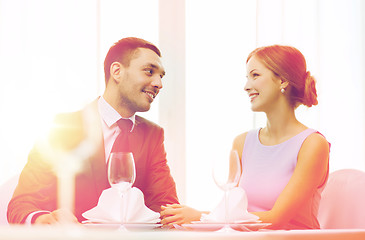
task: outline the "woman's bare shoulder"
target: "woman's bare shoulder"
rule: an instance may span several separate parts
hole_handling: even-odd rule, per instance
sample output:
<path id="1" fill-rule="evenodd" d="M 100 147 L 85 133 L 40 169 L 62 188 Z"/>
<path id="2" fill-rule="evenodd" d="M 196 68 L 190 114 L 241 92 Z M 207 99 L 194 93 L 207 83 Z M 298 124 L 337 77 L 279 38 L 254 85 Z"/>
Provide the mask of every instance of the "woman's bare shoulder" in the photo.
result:
<path id="1" fill-rule="evenodd" d="M 243 151 L 243 148 L 247 134 L 249 132 L 245 132 L 243 133 L 242 133 L 235 137 L 233 143 L 232 149 L 237 151 L 241 159 L 241 155 Z"/>

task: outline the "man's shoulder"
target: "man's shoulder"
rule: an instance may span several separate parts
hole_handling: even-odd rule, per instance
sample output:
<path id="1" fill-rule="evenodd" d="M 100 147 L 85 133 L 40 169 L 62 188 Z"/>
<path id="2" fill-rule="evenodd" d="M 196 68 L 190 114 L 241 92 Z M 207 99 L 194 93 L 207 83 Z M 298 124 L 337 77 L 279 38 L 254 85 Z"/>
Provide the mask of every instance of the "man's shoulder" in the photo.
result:
<path id="1" fill-rule="evenodd" d="M 93 101 L 81 109 L 73 111 L 68 112 L 64 112 L 56 114 L 53 120 L 53 124 L 59 124 L 71 127 L 82 127 L 85 123 L 87 119 L 91 118 L 95 118 L 95 116 L 98 116 L 97 103 L 96 101 Z"/>
<path id="2" fill-rule="evenodd" d="M 74 126 L 82 124 L 83 119 L 82 116 L 82 112 L 80 109 L 79 111 L 69 112 L 65 112 L 56 114 L 53 120 L 53 124 L 58 124 Z"/>

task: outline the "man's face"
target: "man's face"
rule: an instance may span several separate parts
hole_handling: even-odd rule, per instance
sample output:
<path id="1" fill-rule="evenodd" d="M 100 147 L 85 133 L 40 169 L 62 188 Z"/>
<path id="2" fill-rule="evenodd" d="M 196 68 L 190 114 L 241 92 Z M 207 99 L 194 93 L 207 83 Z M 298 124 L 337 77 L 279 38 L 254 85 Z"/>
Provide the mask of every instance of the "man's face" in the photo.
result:
<path id="1" fill-rule="evenodd" d="M 145 48 L 138 48 L 130 62 L 129 66 L 124 68 L 124 69 L 120 83 L 118 84 L 120 100 L 120 106 L 132 116 L 135 112 L 144 112 L 149 110 L 150 106 L 162 87 L 162 78 L 165 74 L 164 68 L 163 68 L 160 57 L 152 50 Z"/>

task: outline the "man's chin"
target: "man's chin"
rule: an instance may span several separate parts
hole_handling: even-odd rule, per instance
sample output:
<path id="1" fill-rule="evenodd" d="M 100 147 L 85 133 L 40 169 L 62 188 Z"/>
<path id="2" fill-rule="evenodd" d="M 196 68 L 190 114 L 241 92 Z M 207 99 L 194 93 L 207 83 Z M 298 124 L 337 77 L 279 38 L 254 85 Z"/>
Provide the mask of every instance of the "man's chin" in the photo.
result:
<path id="1" fill-rule="evenodd" d="M 136 112 L 146 112 L 150 110 L 151 106 L 152 105 L 147 105 L 149 106 L 144 106 L 139 108 Z"/>

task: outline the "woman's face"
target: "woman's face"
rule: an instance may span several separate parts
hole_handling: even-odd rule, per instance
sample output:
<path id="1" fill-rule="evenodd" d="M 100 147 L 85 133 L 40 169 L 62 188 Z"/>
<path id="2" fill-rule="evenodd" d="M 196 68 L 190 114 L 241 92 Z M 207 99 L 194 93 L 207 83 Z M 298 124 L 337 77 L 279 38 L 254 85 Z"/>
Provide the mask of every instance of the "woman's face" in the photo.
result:
<path id="1" fill-rule="evenodd" d="M 248 94 L 250 98 L 251 104 L 251 110 L 258 112 L 266 112 L 270 110 L 281 96 L 281 79 L 278 77 L 270 70 L 254 55 L 247 63 L 246 67 L 247 73 L 247 81 L 245 86 L 245 90 Z"/>

